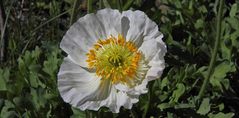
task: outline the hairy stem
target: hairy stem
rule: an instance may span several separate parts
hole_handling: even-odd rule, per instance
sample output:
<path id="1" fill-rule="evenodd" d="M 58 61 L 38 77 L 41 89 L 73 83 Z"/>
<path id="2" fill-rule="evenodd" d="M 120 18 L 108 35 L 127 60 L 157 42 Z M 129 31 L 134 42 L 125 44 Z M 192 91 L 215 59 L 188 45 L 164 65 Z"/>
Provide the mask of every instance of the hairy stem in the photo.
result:
<path id="1" fill-rule="evenodd" d="M 219 7 L 217 15 L 217 19 L 216 24 L 217 22 L 216 33 L 216 37 L 213 51 L 209 66 L 208 72 L 202 86 L 198 95 L 199 99 L 201 99 L 203 97 L 204 93 L 209 81 L 209 77 L 210 78 L 212 73 L 214 69 L 214 65 L 216 60 L 217 52 L 218 50 L 221 37 L 221 26 L 222 14 L 223 10 L 224 0 L 220 0 Z"/>

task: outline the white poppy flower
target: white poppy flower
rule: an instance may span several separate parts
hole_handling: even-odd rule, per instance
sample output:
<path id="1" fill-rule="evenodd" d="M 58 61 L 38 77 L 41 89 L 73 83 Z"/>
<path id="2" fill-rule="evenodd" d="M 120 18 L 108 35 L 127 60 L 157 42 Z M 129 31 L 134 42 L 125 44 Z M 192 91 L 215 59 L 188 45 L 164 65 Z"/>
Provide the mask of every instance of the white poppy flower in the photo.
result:
<path id="1" fill-rule="evenodd" d="M 58 88 L 62 97 L 65 102 L 69 103 L 73 106 L 82 110 L 98 110 L 99 108 L 104 106 L 109 108 L 113 113 L 118 113 L 122 105 L 125 108 L 130 109 L 134 103 L 138 103 L 139 95 L 146 93 L 148 90 L 146 86 L 149 81 L 156 79 L 160 77 L 165 66 L 164 61 L 164 56 L 166 52 L 166 47 L 162 39 L 163 35 L 158 30 L 158 25 L 148 18 L 145 13 L 138 11 L 123 11 L 121 14 L 118 10 L 104 9 L 99 11 L 96 13 L 88 14 L 81 18 L 75 23 L 70 28 L 62 39 L 60 46 L 68 55 L 64 60 L 60 68 L 58 75 Z"/>

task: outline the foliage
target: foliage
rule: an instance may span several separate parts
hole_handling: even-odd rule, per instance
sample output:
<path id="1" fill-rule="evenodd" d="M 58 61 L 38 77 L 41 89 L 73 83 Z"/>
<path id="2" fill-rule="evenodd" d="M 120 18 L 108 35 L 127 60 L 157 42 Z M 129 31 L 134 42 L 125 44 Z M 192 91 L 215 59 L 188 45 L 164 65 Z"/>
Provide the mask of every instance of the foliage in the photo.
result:
<path id="1" fill-rule="evenodd" d="M 141 96 L 139 103 L 135 104 L 131 110 L 121 108 L 120 114 L 112 114 L 107 108 L 103 108 L 98 111 L 81 111 L 72 107 L 63 101 L 60 96 L 57 87 L 57 73 L 65 53 L 60 50 L 59 45 L 62 37 L 69 27 L 72 13 L 68 11 L 73 7 L 74 0 L 52 0 L 22 1 L 11 0 L 3 2 L 6 13 L 9 12 L 9 18 L 6 22 L 8 34 L 7 60 L 0 67 L 0 118 L 9 118 L 20 117 L 27 118 L 38 117 L 42 118 L 49 117 L 70 117 L 74 118 L 79 117 L 166 117 L 170 118 L 179 117 L 197 117 L 222 118 L 239 117 L 239 79 L 239 73 L 238 69 L 239 59 L 239 1 L 226 1 L 223 10 L 221 40 L 213 71 L 203 99 L 198 98 L 198 94 L 208 71 L 208 66 L 211 58 L 216 32 L 216 17 L 218 10 L 218 0 L 213 1 L 201 0 L 101 0 L 91 0 L 90 6 L 93 12 L 102 8 L 109 7 L 121 10 L 131 9 L 144 11 L 151 19 L 157 23 L 161 31 L 164 35 L 164 40 L 167 44 L 166 67 L 161 78 L 149 83 L 149 93 Z M 82 0 L 76 9 L 77 19 L 87 13 L 87 0 Z"/>

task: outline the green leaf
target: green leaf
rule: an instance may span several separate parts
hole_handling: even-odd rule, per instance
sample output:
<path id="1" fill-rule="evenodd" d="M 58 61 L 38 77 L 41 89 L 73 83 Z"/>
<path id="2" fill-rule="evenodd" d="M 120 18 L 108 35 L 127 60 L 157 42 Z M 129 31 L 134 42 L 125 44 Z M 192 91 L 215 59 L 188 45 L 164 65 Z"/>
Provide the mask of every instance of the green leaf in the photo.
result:
<path id="1" fill-rule="evenodd" d="M 39 89 L 31 88 L 31 93 L 30 93 L 32 98 L 31 98 L 35 108 L 38 110 L 41 108 L 45 108 L 44 107 L 47 102 L 45 98 L 44 97 L 44 89 L 38 88 Z"/>
<path id="2" fill-rule="evenodd" d="M 169 96 L 168 93 L 164 92 L 163 94 L 159 95 L 159 99 L 162 101 L 166 100 Z"/>
<path id="3" fill-rule="evenodd" d="M 202 19 L 198 19 L 195 24 L 195 27 L 196 29 L 203 28 L 204 24 L 204 21 Z"/>
<path id="4" fill-rule="evenodd" d="M 219 65 L 216 66 L 214 71 L 211 77 L 210 78 L 210 84 L 214 87 L 221 89 L 219 90 L 223 90 L 222 84 L 223 85 L 225 86 L 223 87 L 229 88 L 229 81 L 225 79 L 225 78 L 227 74 L 227 73 L 231 72 L 235 72 L 236 70 L 235 65 L 230 63 L 231 62 L 226 61 L 221 62 Z"/>
<path id="5" fill-rule="evenodd" d="M 4 104 L 4 99 L 0 98 L 0 110 Z"/>
<path id="6" fill-rule="evenodd" d="M 219 105 L 218 104 L 219 110 L 220 111 L 222 111 L 224 108 L 224 104 L 223 103 Z"/>
<path id="7" fill-rule="evenodd" d="M 161 110 L 165 110 L 164 109 L 173 107 L 173 105 L 168 103 L 162 103 L 157 106 L 157 107 L 161 109 Z"/>
<path id="8" fill-rule="evenodd" d="M 176 104 L 174 108 L 176 109 L 189 108 L 194 108 L 196 106 L 193 104 L 189 104 L 181 103 L 177 105 Z"/>
<path id="9" fill-rule="evenodd" d="M 17 113 L 11 109 L 14 109 L 15 108 L 14 104 L 10 101 L 8 100 L 3 101 L 5 102 L 5 106 L 2 108 L 0 114 L 0 118 L 13 118 L 17 117 Z"/>
<path id="10" fill-rule="evenodd" d="M 167 77 L 166 77 L 162 80 L 161 85 L 161 89 L 162 89 L 168 85 L 169 83 L 169 81 Z"/>
<path id="11" fill-rule="evenodd" d="M 29 78 L 30 84 L 31 86 L 37 88 L 38 86 L 38 80 L 39 82 L 38 78 L 39 79 L 37 75 L 37 73 L 30 72 Z"/>
<path id="12" fill-rule="evenodd" d="M 5 70 L 0 69 L 0 91 L 7 91 L 7 82 L 9 79 L 10 73 L 9 69 L 3 69 Z"/>
<path id="13" fill-rule="evenodd" d="M 230 13 L 229 12 L 230 17 L 234 17 L 236 15 L 237 11 L 237 3 L 234 3 L 231 8 Z"/>
<path id="14" fill-rule="evenodd" d="M 232 28 L 238 31 L 239 29 L 238 19 L 233 17 L 234 18 L 229 18 L 225 20 L 230 24 L 231 28 Z"/>
<path id="15" fill-rule="evenodd" d="M 86 116 L 85 112 L 78 109 L 72 107 L 73 115 L 69 118 L 85 118 Z"/>
<path id="16" fill-rule="evenodd" d="M 234 115 L 234 113 L 225 113 L 227 114 L 220 112 L 216 114 L 213 114 L 211 113 L 207 116 L 210 118 L 232 118 Z"/>
<path id="17" fill-rule="evenodd" d="M 179 83 L 176 85 L 177 89 L 173 91 L 172 98 L 174 98 L 170 100 L 173 100 L 171 101 L 178 102 L 179 98 L 184 94 L 186 88 L 185 88 L 184 84 L 180 83 Z"/>
<path id="18" fill-rule="evenodd" d="M 204 98 L 198 110 L 197 109 L 197 113 L 203 115 L 207 114 L 210 110 L 210 106 L 211 106 L 209 102 L 211 100 L 208 98 Z"/>
<path id="19" fill-rule="evenodd" d="M 173 113 L 167 112 L 167 118 L 173 118 Z"/>
<path id="20" fill-rule="evenodd" d="M 43 62 L 45 63 L 42 65 L 44 65 L 43 70 L 45 72 L 51 76 L 51 78 L 54 78 L 56 74 L 55 74 L 57 70 L 59 65 L 58 65 L 60 60 L 57 56 L 57 52 L 52 52 L 52 54 L 48 56 L 47 60 Z"/>
<path id="21" fill-rule="evenodd" d="M 22 116 L 24 118 L 32 118 L 30 111 L 26 111 Z"/>

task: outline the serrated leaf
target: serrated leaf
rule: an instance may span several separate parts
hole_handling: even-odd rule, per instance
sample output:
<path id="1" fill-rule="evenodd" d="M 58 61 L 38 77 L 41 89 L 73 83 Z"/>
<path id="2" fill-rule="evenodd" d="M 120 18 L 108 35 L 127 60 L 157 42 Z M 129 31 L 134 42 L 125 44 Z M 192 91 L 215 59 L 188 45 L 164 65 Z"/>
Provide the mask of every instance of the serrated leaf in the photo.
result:
<path id="1" fill-rule="evenodd" d="M 18 58 L 17 62 L 18 60 L 18 68 L 21 73 L 24 73 L 26 71 L 26 67 L 24 62 L 22 58 L 20 58 L 22 57 Z"/>
<path id="2" fill-rule="evenodd" d="M 210 106 L 211 106 L 209 102 L 210 102 L 210 99 L 208 98 L 204 98 L 198 110 L 197 109 L 197 113 L 203 115 L 207 114 L 210 110 Z"/>
<path id="3" fill-rule="evenodd" d="M 44 60 L 44 64 L 42 65 L 44 65 L 43 70 L 45 72 L 51 76 L 52 78 L 55 77 L 55 74 L 58 68 L 58 64 L 60 60 L 60 59 L 57 58 L 57 53 L 55 52 L 53 52 L 52 55 L 48 56 L 48 58 L 45 62 Z"/>
<path id="4" fill-rule="evenodd" d="M 33 103 L 35 108 L 38 110 L 41 108 L 43 108 L 47 102 L 45 98 L 44 97 L 44 89 L 40 88 L 36 89 L 35 88 L 31 88 L 31 92 L 30 93 L 32 98 L 31 99 Z"/>
<path id="5" fill-rule="evenodd" d="M 38 86 L 38 79 L 39 79 L 36 73 L 31 72 L 29 76 L 30 85 L 33 87 L 37 88 Z"/>

